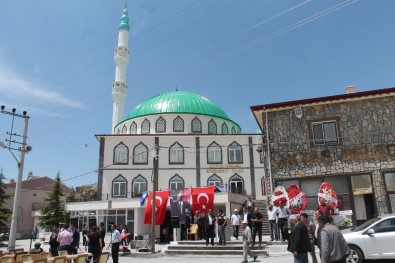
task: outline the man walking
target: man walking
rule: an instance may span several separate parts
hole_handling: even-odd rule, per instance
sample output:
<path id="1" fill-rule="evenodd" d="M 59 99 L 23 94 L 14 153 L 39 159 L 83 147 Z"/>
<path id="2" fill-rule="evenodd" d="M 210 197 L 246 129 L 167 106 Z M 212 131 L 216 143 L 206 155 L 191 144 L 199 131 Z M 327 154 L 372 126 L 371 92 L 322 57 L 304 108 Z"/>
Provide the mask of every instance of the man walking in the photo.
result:
<path id="1" fill-rule="evenodd" d="M 289 242 L 289 249 L 288 249 L 292 254 L 293 252 L 294 259 L 294 263 L 308 263 L 308 259 L 307 252 L 311 252 L 311 247 L 307 228 L 301 221 L 301 217 L 300 215 L 296 215 L 294 219 L 295 224 L 292 231 Z"/>
<path id="2" fill-rule="evenodd" d="M 281 201 L 279 203 L 279 207 L 277 208 L 278 216 L 278 226 L 280 230 L 281 234 L 282 241 L 284 241 L 288 239 L 288 219 L 292 212 L 290 211 L 288 207 L 285 206 L 285 202 Z"/>
<path id="3" fill-rule="evenodd" d="M 315 252 L 315 232 L 316 228 L 314 223 L 312 221 L 308 220 L 308 216 L 307 213 L 302 213 L 301 216 L 301 220 L 303 224 L 307 227 L 308 231 L 311 248 L 310 254 L 312 258 L 313 263 L 317 263 L 317 258 Z"/>
<path id="4" fill-rule="evenodd" d="M 243 259 L 242 263 L 246 263 L 248 262 L 247 257 L 249 256 L 253 258 L 255 262 L 258 256 L 253 253 L 250 248 L 250 244 L 252 243 L 252 239 L 251 230 L 249 226 L 248 227 L 248 222 L 249 221 L 245 220 L 243 221 L 242 222 L 243 234 L 242 238 L 243 242 Z"/>
<path id="5" fill-rule="evenodd" d="M 253 214 L 251 216 L 251 220 L 253 223 L 253 232 L 252 236 L 253 240 L 252 246 L 254 246 L 255 245 L 256 235 L 258 232 L 259 246 L 263 245 L 262 244 L 262 229 L 263 215 L 259 212 L 259 208 L 257 207 L 256 207 Z"/>
<path id="6" fill-rule="evenodd" d="M 349 248 L 340 230 L 334 225 L 330 224 L 330 217 L 320 216 L 318 219 L 318 223 L 321 229 L 320 236 L 320 247 L 321 263 L 346 263 L 346 260 L 350 252 Z"/>
<path id="7" fill-rule="evenodd" d="M 109 245 L 109 246 L 111 245 L 111 251 L 112 259 L 113 263 L 118 263 L 119 245 L 120 247 L 121 238 L 120 233 L 117 229 L 116 225 L 114 223 L 111 227 L 112 234 L 111 235 L 111 242 Z"/>

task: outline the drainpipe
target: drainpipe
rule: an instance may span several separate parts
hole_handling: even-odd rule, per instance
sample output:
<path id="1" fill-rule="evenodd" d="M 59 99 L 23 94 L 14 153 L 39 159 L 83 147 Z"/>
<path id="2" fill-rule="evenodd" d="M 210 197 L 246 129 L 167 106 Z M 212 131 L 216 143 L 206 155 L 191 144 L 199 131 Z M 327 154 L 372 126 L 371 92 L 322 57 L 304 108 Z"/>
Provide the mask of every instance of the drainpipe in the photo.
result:
<path id="1" fill-rule="evenodd" d="M 270 191 L 272 195 L 273 193 L 273 187 L 272 178 L 271 159 L 271 155 L 270 144 L 269 133 L 268 116 L 268 112 L 265 112 L 265 131 L 266 135 L 265 136 L 266 140 L 265 141 L 267 152 L 267 160 L 269 177 Z"/>

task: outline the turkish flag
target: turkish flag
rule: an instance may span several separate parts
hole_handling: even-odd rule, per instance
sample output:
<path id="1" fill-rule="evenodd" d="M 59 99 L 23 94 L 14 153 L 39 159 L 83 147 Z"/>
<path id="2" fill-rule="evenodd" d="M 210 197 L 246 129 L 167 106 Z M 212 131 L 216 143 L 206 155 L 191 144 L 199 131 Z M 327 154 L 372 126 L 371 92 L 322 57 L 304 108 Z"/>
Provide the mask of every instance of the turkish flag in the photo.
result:
<path id="1" fill-rule="evenodd" d="M 214 190 L 216 189 L 215 185 L 210 187 L 198 188 L 193 188 L 192 191 L 192 199 L 193 209 L 194 213 L 199 210 L 202 210 L 204 214 L 207 214 L 208 210 L 209 209 L 213 210 L 214 198 Z"/>
<path id="2" fill-rule="evenodd" d="M 144 216 L 144 224 L 151 224 L 152 220 L 152 204 L 155 203 L 155 209 L 156 213 L 155 224 L 159 225 L 163 224 L 166 214 L 166 208 L 169 195 L 169 191 L 168 190 L 166 191 L 157 191 L 156 194 L 156 198 L 155 202 L 152 202 L 152 198 L 153 194 L 152 192 L 149 192 L 148 200 L 147 203 Z"/>

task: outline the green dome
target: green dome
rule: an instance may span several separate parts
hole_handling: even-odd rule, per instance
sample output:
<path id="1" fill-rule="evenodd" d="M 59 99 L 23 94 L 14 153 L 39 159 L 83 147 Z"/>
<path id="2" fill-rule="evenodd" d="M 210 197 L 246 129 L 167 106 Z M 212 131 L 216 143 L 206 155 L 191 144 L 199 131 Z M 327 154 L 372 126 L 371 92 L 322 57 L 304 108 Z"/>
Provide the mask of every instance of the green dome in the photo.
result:
<path id="1" fill-rule="evenodd" d="M 185 113 L 203 115 L 211 116 L 220 118 L 231 121 L 225 112 L 218 106 L 205 97 L 199 95 L 191 92 L 181 91 L 170 91 L 172 92 L 167 92 L 157 95 L 146 100 L 140 104 L 128 115 L 127 119 L 132 119 L 144 116 L 157 114 L 174 113 L 178 113 L 182 114 Z"/>

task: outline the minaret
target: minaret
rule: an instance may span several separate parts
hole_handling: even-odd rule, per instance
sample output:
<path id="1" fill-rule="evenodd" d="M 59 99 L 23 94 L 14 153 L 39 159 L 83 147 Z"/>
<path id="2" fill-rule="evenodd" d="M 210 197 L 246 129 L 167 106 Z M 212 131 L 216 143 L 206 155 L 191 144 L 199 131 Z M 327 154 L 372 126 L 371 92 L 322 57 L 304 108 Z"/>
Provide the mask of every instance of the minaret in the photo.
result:
<path id="1" fill-rule="evenodd" d="M 119 122 L 123 120 L 124 114 L 125 103 L 127 96 L 126 72 L 127 64 L 129 63 L 130 51 L 128 47 L 128 36 L 130 28 L 129 23 L 129 19 L 127 9 L 126 5 L 121 18 L 120 21 L 118 39 L 118 45 L 115 49 L 114 58 L 116 66 L 115 75 L 115 79 L 112 85 L 113 107 L 112 130 L 113 135 L 115 132 L 114 128 Z"/>

